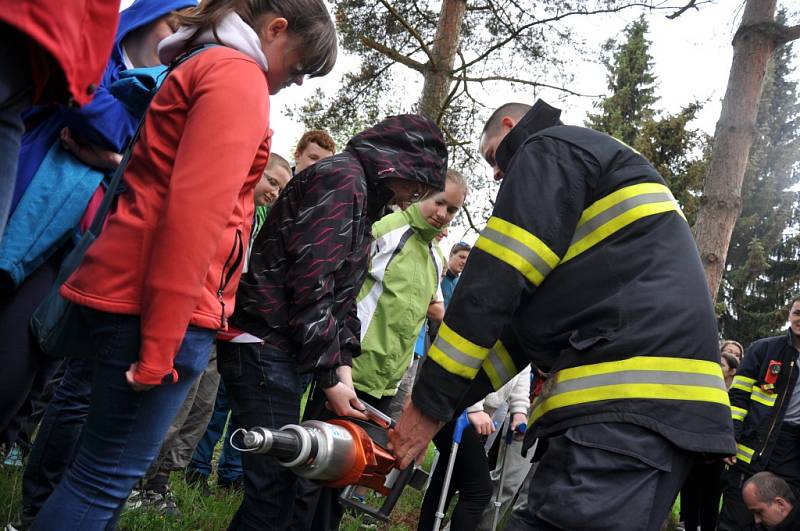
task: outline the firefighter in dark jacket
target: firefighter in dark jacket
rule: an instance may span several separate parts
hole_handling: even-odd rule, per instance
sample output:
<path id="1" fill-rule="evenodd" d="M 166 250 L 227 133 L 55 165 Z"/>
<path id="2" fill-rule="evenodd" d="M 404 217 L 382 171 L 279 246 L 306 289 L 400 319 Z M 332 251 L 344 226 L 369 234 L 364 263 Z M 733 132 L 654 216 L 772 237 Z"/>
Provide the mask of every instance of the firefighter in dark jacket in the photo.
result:
<path id="1" fill-rule="evenodd" d="M 735 449 L 728 397 L 720 368 L 715 317 L 698 254 L 687 222 L 662 178 L 646 159 L 614 138 L 588 129 L 561 125 L 559 111 L 538 100 L 534 107 L 510 103 L 498 109 L 485 125 L 480 150 L 502 182 L 492 214 L 470 256 L 438 336 L 427 357 L 397 429 L 391 433 L 392 446 L 403 466 L 419 453 L 433 433 L 470 401 L 500 386 L 531 361 L 550 376 L 533 408 L 526 443 L 546 437 L 548 445 L 532 483 L 526 511 L 512 517 L 507 529 L 659 530 L 694 459 L 701 453 L 734 455 Z"/>
<path id="2" fill-rule="evenodd" d="M 789 318 L 790 326 L 785 334 L 756 341 L 749 347 L 730 389 L 731 412 L 737 444 L 737 456 L 727 459 L 730 468 L 724 474 L 723 506 L 719 524 L 720 531 L 739 530 L 753 523 L 753 519 L 744 502 L 741 492 L 744 481 L 757 472 L 769 471 L 786 480 L 796 493 L 800 492 L 800 394 L 797 390 L 799 369 L 797 364 L 800 347 L 800 295 L 790 301 Z"/>

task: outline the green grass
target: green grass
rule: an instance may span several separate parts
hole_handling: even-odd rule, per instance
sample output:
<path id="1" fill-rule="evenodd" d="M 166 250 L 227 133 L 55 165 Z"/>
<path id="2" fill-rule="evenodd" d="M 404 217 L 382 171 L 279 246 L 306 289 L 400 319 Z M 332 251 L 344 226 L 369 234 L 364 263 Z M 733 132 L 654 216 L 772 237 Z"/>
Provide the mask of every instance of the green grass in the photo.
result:
<path id="1" fill-rule="evenodd" d="M 124 531 L 209 531 L 225 530 L 241 501 L 241 493 L 229 493 L 223 490 L 215 490 L 213 496 L 202 496 L 197 488 L 189 486 L 183 481 L 182 474 L 178 473 L 172 475 L 170 484 L 174 492 L 178 506 L 183 514 L 181 518 L 165 517 L 151 511 L 124 511 L 117 529 Z M 422 502 L 422 493 L 412 488 L 406 488 L 392 513 L 390 522 L 377 526 L 380 531 L 410 531 L 416 529 L 417 521 Z M 22 476 L 22 469 L 0 467 L 0 528 L 12 520 L 19 508 Z M 362 518 L 346 514 L 340 527 L 341 531 L 359 531 Z M 673 530 L 677 521 L 678 502 L 671 518 L 665 527 L 665 531 Z M 425 469 L 429 468 L 433 453 L 431 447 L 426 458 Z M 380 500 L 375 496 L 370 496 L 367 501 L 376 506 L 380 504 Z M 215 479 L 212 475 L 212 485 Z"/>
<path id="2" fill-rule="evenodd" d="M 171 476 L 170 485 L 175 495 L 177 504 L 182 513 L 182 518 L 162 516 L 152 511 L 125 511 L 120 519 L 118 530 L 125 531 L 209 531 L 225 530 L 242 500 L 242 493 L 232 493 L 222 490 L 214 490 L 213 496 L 203 496 L 197 488 L 187 485 L 183 480 L 182 474 L 176 473 Z M 19 510 L 21 494 L 22 468 L 0 467 L 0 528 L 13 519 Z M 417 519 L 422 500 L 422 493 L 411 488 L 407 488 L 392 513 L 392 521 L 386 524 L 380 524 L 377 528 L 383 531 L 408 531 L 416 529 Z M 360 529 L 361 518 L 346 514 L 339 529 L 345 531 L 356 531 Z M 370 503 L 379 504 L 380 500 L 375 497 L 370 497 Z M 426 466 L 430 466 L 431 451 L 429 453 Z M 216 479 L 212 476 L 212 485 Z"/>

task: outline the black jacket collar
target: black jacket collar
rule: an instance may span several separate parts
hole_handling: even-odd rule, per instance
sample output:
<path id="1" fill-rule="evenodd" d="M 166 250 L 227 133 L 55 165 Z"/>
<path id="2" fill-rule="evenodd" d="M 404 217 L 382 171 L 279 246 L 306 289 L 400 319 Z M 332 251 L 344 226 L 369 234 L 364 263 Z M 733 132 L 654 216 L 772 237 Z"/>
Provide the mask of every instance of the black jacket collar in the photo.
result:
<path id="1" fill-rule="evenodd" d="M 524 142 L 531 135 L 544 129 L 557 125 L 563 125 L 560 119 L 561 110 L 551 106 L 539 99 L 506 136 L 496 149 L 495 159 L 500 169 L 505 173 L 507 166 L 517 150 Z"/>

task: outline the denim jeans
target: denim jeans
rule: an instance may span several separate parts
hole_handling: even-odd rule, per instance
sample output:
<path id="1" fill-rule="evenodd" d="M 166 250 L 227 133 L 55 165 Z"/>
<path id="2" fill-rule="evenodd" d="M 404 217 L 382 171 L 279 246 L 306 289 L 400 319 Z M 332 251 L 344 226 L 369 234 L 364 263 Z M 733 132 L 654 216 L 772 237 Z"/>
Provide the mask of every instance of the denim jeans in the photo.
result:
<path id="1" fill-rule="evenodd" d="M 64 375 L 51 400 L 47 407 L 24 471 L 22 487 L 22 504 L 24 514 L 30 516 L 36 515 L 55 489 L 73 459 L 89 409 L 94 362 L 83 359 L 72 359 L 67 361 Z"/>
<path id="2" fill-rule="evenodd" d="M 205 432 L 212 414 L 220 380 L 216 360 L 216 350 L 212 349 L 208 365 L 203 373 L 192 387 L 169 428 L 158 457 L 151 465 L 145 477 L 146 482 L 143 488 L 151 490 L 163 490 L 167 485 L 170 472 L 185 469 L 188 465 L 196 447 Z"/>
<path id="3" fill-rule="evenodd" d="M 168 428 L 192 385 L 207 366 L 215 331 L 189 327 L 186 332 L 174 362 L 179 378 L 177 383 L 157 386 L 147 391 L 136 392 L 127 384 L 125 373 L 131 364 L 138 360 L 140 347 L 140 320 L 138 316 L 111 314 L 84 309 L 83 313 L 94 344 L 94 363 L 90 407 L 77 452 L 64 477 L 38 514 L 32 530 L 95 530 L 112 529 L 131 490 L 157 456 Z"/>
<path id="4" fill-rule="evenodd" d="M 243 477 L 242 461 L 240 452 L 234 449 L 230 443 L 230 435 L 239 427 L 232 416 L 226 428 L 230 411 L 230 405 L 225 388 L 224 382 L 220 381 L 213 413 L 207 428 L 196 448 L 188 468 L 207 477 L 211 475 L 213 451 L 224 431 L 223 448 L 218 461 L 217 470 L 218 482 L 223 484 L 235 482 Z"/>
<path id="5" fill-rule="evenodd" d="M 56 278 L 60 262 L 60 256 L 54 255 L 32 273 L 17 289 L 5 292 L 5 287 L 0 287 L 0 356 L 0 363 L 4 369 L 0 372 L 0 431 L 4 431 L 26 402 L 37 376 L 48 364 L 52 365 L 53 358 L 49 358 L 42 352 L 28 327 L 33 313 L 52 288 Z"/>
<path id="6" fill-rule="evenodd" d="M 26 50 L 28 46 L 26 36 L 6 24 L 0 23 L 0 86 L 0 240 L 2 236 L 8 216 L 17 174 L 17 164 L 24 126 L 21 113 L 30 106 L 32 93 L 31 69 Z"/>
<path id="7" fill-rule="evenodd" d="M 258 426 L 277 429 L 287 424 L 298 422 L 302 390 L 295 354 L 280 351 L 263 344 L 240 344 L 220 342 L 218 346 L 218 365 L 231 405 L 234 416 L 243 428 Z M 291 514 L 296 492 L 296 477 L 292 471 L 279 465 L 272 457 L 243 452 L 242 459 L 244 467 L 244 498 L 229 527 L 230 530 L 284 530 Z"/>

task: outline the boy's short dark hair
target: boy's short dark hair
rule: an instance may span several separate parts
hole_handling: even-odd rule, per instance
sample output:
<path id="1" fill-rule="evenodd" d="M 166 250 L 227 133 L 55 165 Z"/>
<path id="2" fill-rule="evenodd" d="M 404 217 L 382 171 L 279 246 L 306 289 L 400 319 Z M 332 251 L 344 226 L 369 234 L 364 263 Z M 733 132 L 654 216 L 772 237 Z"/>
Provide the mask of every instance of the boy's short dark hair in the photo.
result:
<path id="1" fill-rule="evenodd" d="M 297 144 L 295 151 L 296 154 L 300 153 L 305 150 L 309 143 L 313 142 L 322 148 L 333 153 L 336 153 L 336 144 L 332 137 L 325 130 L 309 130 L 303 134 Z"/>
<path id="2" fill-rule="evenodd" d="M 471 246 L 467 243 L 462 241 L 457 243 L 451 248 L 450 252 L 450 256 L 452 256 L 461 251 L 467 251 L 467 252 L 471 251 Z"/>
<path id="3" fill-rule="evenodd" d="M 270 153 L 267 165 L 265 171 L 269 170 L 271 168 L 279 167 L 283 168 L 291 175 L 292 171 L 290 165 L 286 159 L 280 155 L 276 153 Z"/>

